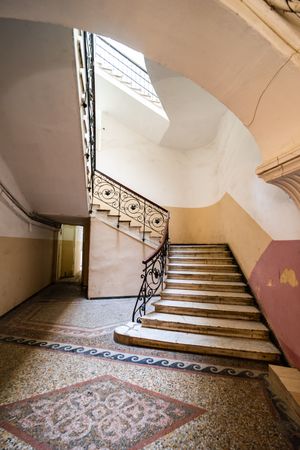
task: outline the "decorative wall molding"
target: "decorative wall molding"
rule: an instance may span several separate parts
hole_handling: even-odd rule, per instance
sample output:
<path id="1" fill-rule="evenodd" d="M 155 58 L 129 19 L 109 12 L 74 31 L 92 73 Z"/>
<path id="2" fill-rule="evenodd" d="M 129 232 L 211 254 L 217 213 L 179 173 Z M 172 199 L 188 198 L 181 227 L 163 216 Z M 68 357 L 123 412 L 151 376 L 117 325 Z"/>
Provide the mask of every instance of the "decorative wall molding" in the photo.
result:
<path id="1" fill-rule="evenodd" d="M 281 188 L 291 197 L 300 209 L 300 148 L 298 148 L 284 153 L 279 156 L 261 164 L 256 171 L 257 175 L 265 181 Z"/>

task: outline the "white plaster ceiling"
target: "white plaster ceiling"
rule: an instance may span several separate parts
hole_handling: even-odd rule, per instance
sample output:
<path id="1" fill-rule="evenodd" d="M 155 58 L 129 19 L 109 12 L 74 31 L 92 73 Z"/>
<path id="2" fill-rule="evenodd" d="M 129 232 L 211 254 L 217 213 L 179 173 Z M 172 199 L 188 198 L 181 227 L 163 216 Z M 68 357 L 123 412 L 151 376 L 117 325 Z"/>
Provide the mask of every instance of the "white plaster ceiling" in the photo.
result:
<path id="1" fill-rule="evenodd" d="M 190 80 L 152 61 L 146 60 L 147 69 L 154 88 L 161 102 L 170 121 L 169 126 L 161 141 L 161 145 L 173 148 L 186 150 L 200 148 L 208 144 L 213 141 L 217 134 L 221 118 L 228 109 L 214 97 L 201 87 Z"/>
<path id="2" fill-rule="evenodd" d="M 135 93 L 130 94 L 130 88 L 124 87 L 113 78 L 100 70 L 97 71 L 96 82 L 96 98 L 98 117 L 99 119 L 102 112 L 110 114 L 126 126 L 147 138 L 151 141 L 164 147 L 185 150 L 198 149 L 207 145 L 213 141 L 217 135 L 221 119 L 228 109 L 209 93 L 190 80 L 153 62 L 146 60 L 146 64 L 149 76 L 164 108 L 167 119 L 161 116 L 147 106 L 147 102 L 141 103 Z"/>

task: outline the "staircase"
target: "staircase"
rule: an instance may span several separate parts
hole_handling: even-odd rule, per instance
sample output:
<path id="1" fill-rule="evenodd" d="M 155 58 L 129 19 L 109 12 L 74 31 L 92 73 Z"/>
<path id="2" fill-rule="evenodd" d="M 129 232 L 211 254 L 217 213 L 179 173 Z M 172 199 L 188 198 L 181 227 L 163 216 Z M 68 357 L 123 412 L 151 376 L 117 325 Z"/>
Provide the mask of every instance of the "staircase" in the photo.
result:
<path id="1" fill-rule="evenodd" d="M 162 239 L 169 214 L 167 210 L 129 188 L 105 174 L 95 169 L 93 179 L 93 212 L 96 217 L 108 225 L 146 243 L 154 248 L 157 248 Z"/>
<path id="2" fill-rule="evenodd" d="M 160 109 L 163 109 L 161 103 L 153 87 L 147 71 L 120 51 L 104 38 L 100 36 L 96 36 L 95 47 L 96 51 L 95 52 L 97 67 L 114 79 L 122 86 L 122 85 L 128 88 L 142 98 Z"/>
<path id="3" fill-rule="evenodd" d="M 170 245 L 165 286 L 158 300 L 153 303 L 154 311 L 142 316 L 141 323 L 131 322 L 115 330 L 114 337 L 117 342 L 128 345 L 135 345 L 204 354 L 218 355 L 275 362 L 280 360 L 280 351 L 269 341 L 269 330 L 261 321 L 261 314 L 238 266 L 228 246 L 224 244 L 212 245 Z"/>
<path id="4" fill-rule="evenodd" d="M 127 216 L 119 214 L 113 208 L 109 209 L 100 204 L 94 203 L 93 208 L 95 215 L 98 219 L 110 226 L 138 240 L 142 240 L 146 243 L 152 248 L 156 248 L 160 241 L 161 236 L 153 234 L 151 230 L 147 230 L 143 231 L 143 226 L 135 221 L 128 218 Z"/>

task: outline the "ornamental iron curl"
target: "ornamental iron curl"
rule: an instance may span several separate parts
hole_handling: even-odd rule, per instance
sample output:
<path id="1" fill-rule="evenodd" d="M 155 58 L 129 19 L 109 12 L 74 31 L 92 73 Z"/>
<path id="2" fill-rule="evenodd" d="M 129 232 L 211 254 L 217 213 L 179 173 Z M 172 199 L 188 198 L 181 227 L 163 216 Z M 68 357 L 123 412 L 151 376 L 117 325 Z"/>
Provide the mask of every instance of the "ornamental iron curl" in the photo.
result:
<path id="1" fill-rule="evenodd" d="M 94 198 L 98 199 L 102 203 L 117 211 L 118 219 L 118 228 L 120 221 L 120 214 L 124 215 L 141 224 L 143 231 L 143 240 L 145 240 L 145 235 L 147 231 L 152 231 L 158 236 L 163 237 L 169 212 L 163 208 L 130 189 L 108 176 L 99 171 L 95 170 L 93 180 L 94 194 Z"/>
<path id="2" fill-rule="evenodd" d="M 142 320 L 142 316 L 146 314 L 146 306 L 153 297 L 159 293 L 159 291 L 163 286 L 166 269 L 166 264 L 168 252 L 169 226 L 169 216 L 167 219 L 162 242 L 158 249 L 146 260 L 143 261 L 144 267 L 141 277 L 143 281 L 136 301 L 132 316 L 132 321 L 140 323 Z"/>

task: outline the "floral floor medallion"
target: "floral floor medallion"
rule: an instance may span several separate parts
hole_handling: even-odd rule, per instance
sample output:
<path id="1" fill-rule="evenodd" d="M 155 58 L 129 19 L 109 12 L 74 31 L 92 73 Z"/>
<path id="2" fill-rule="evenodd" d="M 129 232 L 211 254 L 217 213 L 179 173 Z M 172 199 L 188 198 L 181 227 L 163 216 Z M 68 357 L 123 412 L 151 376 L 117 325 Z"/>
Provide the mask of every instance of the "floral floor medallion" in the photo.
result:
<path id="1" fill-rule="evenodd" d="M 0 426 L 10 432 L 37 449 L 59 449 L 114 450 L 139 449 L 188 422 L 203 414 L 205 410 L 193 405 L 185 403 L 107 375 L 2 406 L 0 413 Z"/>

